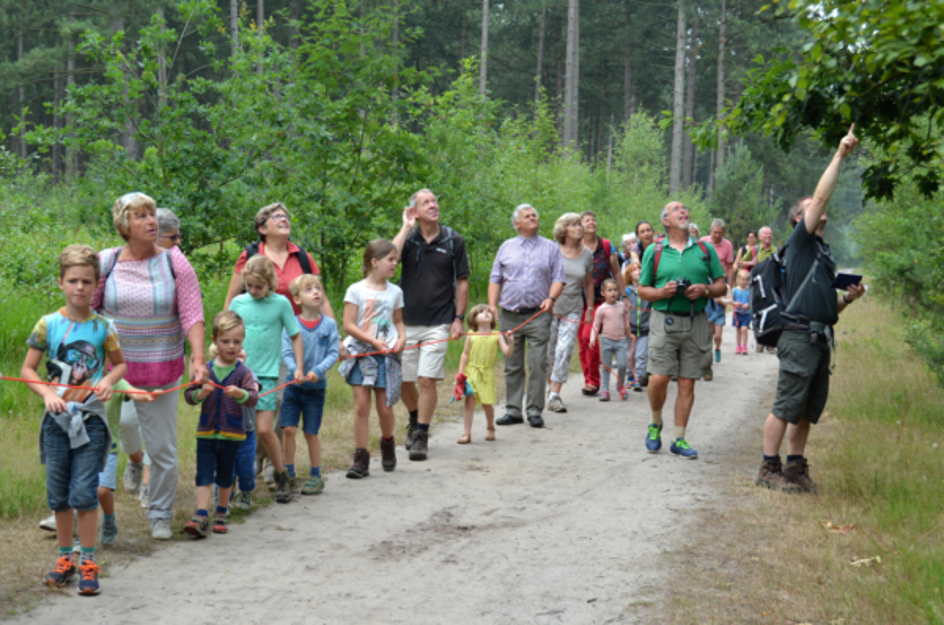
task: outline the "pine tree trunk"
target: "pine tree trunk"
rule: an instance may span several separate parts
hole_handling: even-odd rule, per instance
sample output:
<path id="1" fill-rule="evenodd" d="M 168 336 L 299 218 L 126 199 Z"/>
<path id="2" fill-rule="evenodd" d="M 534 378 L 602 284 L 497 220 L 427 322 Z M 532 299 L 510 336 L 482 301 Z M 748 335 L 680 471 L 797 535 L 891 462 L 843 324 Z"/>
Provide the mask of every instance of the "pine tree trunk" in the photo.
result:
<path id="1" fill-rule="evenodd" d="M 719 25 L 719 33 L 717 75 L 717 85 L 716 104 L 717 114 L 720 120 L 721 111 L 724 107 L 724 97 L 725 91 L 724 87 L 725 77 L 724 59 L 726 40 L 725 30 L 726 24 L 726 0 L 721 0 L 721 11 Z M 724 140 L 722 130 L 719 128 L 716 154 L 713 171 L 716 171 L 722 167 L 724 162 Z"/>
<path id="2" fill-rule="evenodd" d="M 22 14 L 20 14 L 20 25 L 17 36 L 18 60 L 21 65 L 25 57 L 24 49 L 24 30 Z M 18 88 L 18 97 L 20 109 L 21 122 L 25 122 L 26 112 L 25 85 L 21 84 Z M 19 153 L 20 157 L 25 159 L 27 154 L 27 146 L 24 134 L 25 130 L 25 124 L 19 135 L 18 142 Z"/>
<path id="3" fill-rule="evenodd" d="M 235 58 L 238 52 L 239 46 L 239 0 L 230 0 L 230 26 L 231 48 L 232 57 Z"/>
<path id="4" fill-rule="evenodd" d="M 399 42 L 399 0 L 394 0 L 393 5 L 394 17 L 392 31 L 392 43 L 393 55 L 399 60 L 400 47 Z M 391 95 L 393 100 L 397 102 L 399 95 L 399 85 L 398 76 L 395 77 Z M 394 119 L 394 123 L 396 123 L 396 119 Z"/>
<path id="5" fill-rule="evenodd" d="M 459 58 L 460 62 L 467 58 L 466 52 L 467 46 L 467 15 L 468 13 L 464 5 L 460 1 L 462 14 L 461 19 L 460 41 L 459 48 Z"/>
<path id="6" fill-rule="evenodd" d="M 480 83 L 479 90 L 483 98 L 486 94 L 487 74 L 488 33 L 489 25 L 489 0 L 483 0 L 482 7 L 483 14 L 482 23 L 481 61 L 480 68 Z"/>
<path id="7" fill-rule="evenodd" d="M 608 133 L 607 157 L 606 168 L 607 176 L 608 180 L 612 169 L 613 145 L 613 129 L 612 129 L 614 121 L 611 115 L 611 121 L 610 126 Z"/>
<path id="8" fill-rule="evenodd" d="M 685 107 L 685 114 L 686 120 L 693 119 L 696 81 L 696 65 L 699 47 L 697 30 L 698 26 L 697 12 L 692 22 L 688 69 L 688 80 Z M 690 133 L 684 132 L 684 142 L 682 179 L 682 189 L 688 191 L 692 186 L 694 174 L 694 147 Z"/>
<path id="9" fill-rule="evenodd" d="M 624 47 L 624 120 L 628 120 L 635 112 L 635 95 L 632 83 L 632 76 L 631 67 L 632 57 L 629 36 L 629 29 L 631 22 L 631 0 L 627 0 L 625 4 L 625 9 L 626 19 L 625 18 L 626 41 Z"/>
<path id="10" fill-rule="evenodd" d="M 686 18 L 683 5 L 679 0 L 678 9 L 676 46 L 673 99 L 673 124 L 670 163 L 669 193 L 673 196 L 678 193 L 680 186 L 684 125 L 683 121 L 684 105 L 685 63 L 686 29 Z"/>
<path id="11" fill-rule="evenodd" d="M 261 42 L 264 37 L 265 15 L 265 5 L 264 0 L 258 0 L 257 9 L 257 32 Z M 263 64 L 261 60 L 257 64 L 257 74 L 262 75 L 263 73 Z M 260 54 L 264 53 L 260 47 Z"/>
<path id="12" fill-rule="evenodd" d="M 158 56 L 158 73 L 159 95 L 159 104 L 161 108 L 165 107 L 167 103 L 167 96 L 168 74 L 167 61 L 165 53 L 161 51 Z M 165 18 L 165 14 L 163 6 L 156 9 L 157 16 L 163 21 Z"/>
<path id="13" fill-rule="evenodd" d="M 74 41 L 70 38 L 67 43 L 68 49 L 65 81 L 67 93 L 75 84 L 75 74 L 76 66 Z M 67 145 L 65 149 L 65 176 L 67 181 L 72 182 L 75 178 L 77 170 L 77 155 L 76 148 L 72 145 Z M 75 116 L 71 113 L 67 113 L 65 117 L 65 126 L 71 128 Z"/>
<path id="14" fill-rule="evenodd" d="M 578 113 L 579 65 L 579 0 L 568 0 L 568 18 L 564 107 L 564 125 L 562 143 L 564 147 L 573 151 L 578 150 L 578 130 L 577 125 L 579 117 Z"/>
<path id="15" fill-rule="evenodd" d="M 55 68 L 53 82 L 54 88 L 53 103 L 54 101 L 53 114 L 53 128 L 58 132 L 62 127 L 62 120 L 59 110 L 62 103 L 63 96 L 62 91 L 62 75 L 63 67 L 60 65 Z M 60 182 L 62 170 L 62 145 L 58 137 L 52 147 L 52 167 L 53 181 L 56 183 Z"/>
<path id="16" fill-rule="evenodd" d="M 539 42 L 535 82 L 535 94 L 534 98 L 536 111 L 540 103 L 540 99 L 542 82 L 543 62 L 545 41 L 546 21 L 547 7 L 542 7 L 539 31 Z"/>
<path id="17" fill-rule="evenodd" d="M 558 35 L 558 45 L 556 46 L 555 65 L 556 74 L 555 79 L 555 101 L 556 105 L 555 114 L 557 122 L 557 129 L 558 135 L 562 136 L 563 132 L 563 65 L 562 48 L 559 42 L 565 38 L 561 36 L 561 32 L 564 28 L 563 20 L 558 16 L 556 19 L 556 26 L 555 31 Z"/>
<path id="18" fill-rule="evenodd" d="M 289 46 L 292 50 L 296 50 L 299 46 L 299 30 L 297 26 L 293 24 L 289 30 Z M 289 17 L 292 22 L 299 20 L 298 0 L 289 0 L 288 8 L 289 12 Z"/>

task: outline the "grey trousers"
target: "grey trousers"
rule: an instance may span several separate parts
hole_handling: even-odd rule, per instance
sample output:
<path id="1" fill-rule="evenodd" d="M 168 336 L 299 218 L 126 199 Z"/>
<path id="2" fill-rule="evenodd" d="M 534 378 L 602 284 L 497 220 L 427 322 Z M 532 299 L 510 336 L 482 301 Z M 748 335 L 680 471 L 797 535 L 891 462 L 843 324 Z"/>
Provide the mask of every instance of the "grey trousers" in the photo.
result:
<path id="1" fill-rule="evenodd" d="M 177 413 L 179 389 L 163 395 L 151 403 L 134 402 L 144 439 L 144 443 L 151 461 L 151 467 L 149 493 L 149 505 L 146 515 L 148 519 L 172 519 L 178 479 L 177 438 Z M 138 388 L 149 391 L 162 390 L 177 386 L 180 382 L 174 382 L 163 386 L 142 386 Z"/>
<path id="2" fill-rule="evenodd" d="M 547 312 L 533 319 L 514 333 L 514 350 L 511 358 L 506 358 L 504 372 L 506 384 L 506 414 L 518 417 L 536 415 L 540 416 L 544 409 L 548 358 L 548 346 L 550 335 L 552 315 Z M 528 319 L 533 314 L 521 315 L 502 308 L 499 317 L 501 331 L 510 331 Z M 521 409 L 527 384 L 527 402 L 524 414 Z M 527 359 L 528 375 L 526 381 L 525 354 L 527 349 Z"/>

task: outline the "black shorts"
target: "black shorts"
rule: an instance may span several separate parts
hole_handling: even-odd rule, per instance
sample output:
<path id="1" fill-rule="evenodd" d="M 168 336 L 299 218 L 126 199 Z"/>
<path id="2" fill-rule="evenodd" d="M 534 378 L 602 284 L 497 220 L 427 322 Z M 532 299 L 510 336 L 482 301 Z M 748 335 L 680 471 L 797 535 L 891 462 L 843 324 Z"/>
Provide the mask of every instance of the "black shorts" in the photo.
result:
<path id="1" fill-rule="evenodd" d="M 830 371 L 831 349 L 824 336 L 816 335 L 816 342 L 811 344 L 810 333 L 787 331 L 782 333 L 777 345 L 777 355 L 780 361 L 780 367 L 775 400 L 772 411 L 775 416 L 792 424 L 798 424 L 802 419 L 812 423 L 817 423 L 825 407 L 828 398 Z"/>

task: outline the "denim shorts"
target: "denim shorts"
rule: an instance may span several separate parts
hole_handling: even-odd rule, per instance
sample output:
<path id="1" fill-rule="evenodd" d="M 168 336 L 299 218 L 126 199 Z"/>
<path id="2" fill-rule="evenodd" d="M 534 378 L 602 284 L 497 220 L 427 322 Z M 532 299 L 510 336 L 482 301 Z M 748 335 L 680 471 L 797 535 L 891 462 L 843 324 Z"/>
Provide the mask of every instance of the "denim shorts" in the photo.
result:
<path id="1" fill-rule="evenodd" d="M 709 323 L 718 326 L 724 326 L 726 319 L 726 310 L 724 306 L 709 298 L 705 311 L 708 316 Z"/>
<path id="2" fill-rule="evenodd" d="M 117 445 L 113 443 L 112 448 L 109 454 L 104 470 L 100 472 L 98 486 L 109 488 L 112 492 L 116 490 L 117 473 L 118 465 L 118 454 Z"/>
<path id="3" fill-rule="evenodd" d="M 91 417 L 85 421 L 85 429 L 90 442 L 75 449 L 71 449 L 69 436 L 55 421 L 51 416 L 46 415 L 42 423 L 43 445 L 46 462 L 47 501 L 49 509 L 55 512 L 63 512 L 70 509 L 81 511 L 96 510 L 99 504 L 97 492 L 104 448 L 107 438 L 105 421 L 96 417 Z"/>
<path id="4" fill-rule="evenodd" d="M 376 382 L 372 388 L 386 388 L 385 356 L 381 355 L 370 356 L 377 362 L 378 369 L 378 373 Z M 361 386 L 365 381 L 360 369 L 360 358 L 357 363 L 353 368 L 348 378 L 348 384 Z"/>
<path id="5" fill-rule="evenodd" d="M 271 390 L 280 385 L 279 378 L 271 377 L 258 377 L 261 388 L 259 392 L 260 396 L 256 408 L 257 413 L 260 411 L 274 411 L 277 409 L 278 397 L 278 393 L 270 393 L 264 396 L 261 395 Z"/>
<path id="6" fill-rule="evenodd" d="M 300 420 L 303 416 L 303 433 L 317 437 L 321 426 L 326 394 L 326 388 L 307 388 L 297 385 L 286 387 L 283 398 L 279 425 L 283 428 L 288 427 L 298 427 Z"/>
<path id="7" fill-rule="evenodd" d="M 221 488 L 229 488 L 233 484 L 237 459 L 243 441 L 197 438 L 196 486 L 209 486 L 215 484 Z"/>

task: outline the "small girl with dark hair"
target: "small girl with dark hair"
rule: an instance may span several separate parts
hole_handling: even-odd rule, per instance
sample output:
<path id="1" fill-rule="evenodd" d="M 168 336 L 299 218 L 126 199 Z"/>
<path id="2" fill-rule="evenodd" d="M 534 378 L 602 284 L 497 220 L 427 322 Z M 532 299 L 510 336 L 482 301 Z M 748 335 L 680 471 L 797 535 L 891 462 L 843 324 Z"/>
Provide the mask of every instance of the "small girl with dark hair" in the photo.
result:
<path id="1" fill-rule="evenodd" d="M 466 342 L 460 361 L 459 372 L 456 377 L 457 384 L 465 385 L 467 381 L 474 393 L 466 395 L 463 414 L 464 434 L 457 442 L 461 444 L 471 443 L 471 429 L 476 399 L 482 405 L 487 421 L 486 441 L 495 441 L 494 411 L 493 407 L 497 400 L 495 365 L 499 347 L 506 358 L 512 357 L 514 338 L 512 334 L 505 335 L 495 332 L 496 320 L 490 308 L 483 303 L 473 307 L 468 316 L 468 325 L 471 332 L 466 335 Z"/>
<path id="2" fill-rule="evenodd" d="M 373 388 L 382 434 L 381 442 L 382 468 L 386 471 L 393 471 L 396 465 L 393 406 L 399 399 L 402 379 L 398 356 L 405 348 L 406 332 L 402 318 L 403 298 L 402 290 L 391 282 L 398 264 L 397 251 L 392 242 L 382 239 L 375 239 L 368 244 L 364 253 L 362 268 L 363 280 L 350 286 L 345 295 L 343 326 L 348 336 L 344 343 L 351 357 L 343 363 L 339 370 L 353 390 L 356 414 L 354 424 L 355 453 L 353 463 L 347 473 L 348 478 L 359 479 L 369 475 L 370 454 L 367 450 L 369 427 L 371 388 Z"/>

